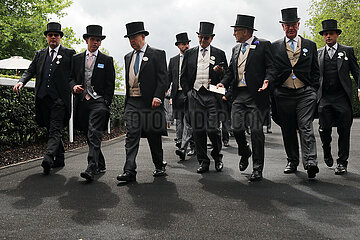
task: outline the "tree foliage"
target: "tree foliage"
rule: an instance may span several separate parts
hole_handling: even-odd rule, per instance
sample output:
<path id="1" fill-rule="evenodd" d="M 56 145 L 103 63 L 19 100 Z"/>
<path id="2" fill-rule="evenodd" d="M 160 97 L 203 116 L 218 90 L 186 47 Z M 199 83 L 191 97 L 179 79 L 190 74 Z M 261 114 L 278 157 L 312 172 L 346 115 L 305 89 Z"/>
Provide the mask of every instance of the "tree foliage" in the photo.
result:
<path id="1" fill-rule="evenodd" d="M 47 46 L 47 43 L 43 33 L 46 29 L 46 25 L 50 20 L 49 16 L 54 15 L 60 18 L 66 14 L 62 11 L 73 3 L 69 0 L 0 0 L 0 58 L 3 59 L 12 56 L 18 55 L 28 59 L 32 59 L 35 51 L 43 48 Z M 75 35 L 72 29 L 63 27 L 64 36 L 61 43 L 65 46 L 70 46 L 79 42 L 79 40 L 74 37 Z"/>

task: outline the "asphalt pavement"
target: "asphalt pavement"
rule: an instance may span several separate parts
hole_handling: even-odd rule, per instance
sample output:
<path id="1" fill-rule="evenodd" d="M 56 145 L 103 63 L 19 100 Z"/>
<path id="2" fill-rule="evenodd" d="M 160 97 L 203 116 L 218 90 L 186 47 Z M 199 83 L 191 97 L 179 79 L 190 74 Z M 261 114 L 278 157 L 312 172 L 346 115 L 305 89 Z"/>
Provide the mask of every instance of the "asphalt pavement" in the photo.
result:
<path id="1" fill-rule="evenodd" d="M 137 161 L 138 171 L 136 183 L 120 184 L 115 177 L 121 173 L 125 160 L 124 137 L 105 142 L 102 147 L 107 163 L 107 173 L 98 176 L 94 182 L 88 183 L 78 176 L 86 167 L 87 147 L 82 148 L 66 153 L 66 166 L 46 176 L 42 175 L 41 159 L 31 161 L 26 163 L 0 169 L 0 239 L 209 239 L 360 239 L 360 120 L 356 119 L 352 128 L 351 143 L 351 150 L 347 175 L 334 176 L 334 167 L 328 168 L 323 161 L 320 139 L 316 135 L 320 171 L 315 180 L 309 180 L 305 171 L 301 165 L 297 173 L 288 175 L 282 173 L 287 161 L 279 127 L 273 124 L 273 134 L 266 134 L 266 140 L 264 178 L 261 182 L 249 182 L 248 178 L 251 173 L 252 165 L 243 173 L 238 170 L 239 159 L 235 141 L 232 137 L 229 148 L 223 148 L 224 160 L 224 170 L 220 173 L 215 172 L 213 160 L 210 166 L 210 172 L 203 174 L 195 173 L 198 166 L 196 156 L 181 162 L 175 154 L 174 125 L 169 131 L 169 136 L 163 138 L 164 157 L 168 163 L 167 176 L 155 178 L 151 174 L 154 168 L 146 138 L 142 139 Z M 333 129 L 333 155 L 336 156 L 337 144 L 336 130 Z M 317 133 L 318 125 L 315 120 L 314 125 Z"/>

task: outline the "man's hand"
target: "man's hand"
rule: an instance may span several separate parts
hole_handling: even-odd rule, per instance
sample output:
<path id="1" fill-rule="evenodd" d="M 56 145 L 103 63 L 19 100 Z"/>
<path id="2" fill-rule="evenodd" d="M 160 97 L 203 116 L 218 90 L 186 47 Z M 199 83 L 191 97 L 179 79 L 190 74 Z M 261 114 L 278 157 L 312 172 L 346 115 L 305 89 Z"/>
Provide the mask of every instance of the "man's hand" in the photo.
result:
<path id="1" fill-rule="evenodd" d="M 360 91 L 358 91 L 358 97 L 360 101 Z"/>
<path id="2" fill-rule="evenodd" d="M 79 94 L 81 94 L 84 90 L 82 87 L 82 85 L 75 85 L 73 88 L 74 93 Z"/>
<path id="3" fill-rule="evenodd" d="M 267 89 L 267 88 L 269 84 L 269 80 L 264 80 L 262 87 L 258 89 L 258 92 L 260 92 L 266 89 Z"/>
<path id="4" fill-rule="evenodd" d="M 224 68 L 218 65 L 216 65 L 213 69 L 214 71 L 218 73 L 222 73 L 224 69 Z"/>
<path id="5" fill-rule="evenodd" d="M 160 106 L 161 105 L 161 101 L 159 99 L 155 98 L 153 98 L 152 104 L 152 108 L 156 108 Z"/>
<path id="6" fill-rule="evenodd" d="M 222 100 L 227 101 L 227 100 L 226 96 L 222 96 Z"/>
<path id="7" fill-rule="evenodd" d="M 216 86 L 217 89 L 220 87 L 224 88 L 224 85 L 222 83 L 218 83 Z"/>
<path id="8" fill-rule="evenodd" d="M 22 89 L 23 85 L 23 84 L 24 83 L 21 82 L 17 83 L 15 86 L 14 84 L 13 91 L 19 94 L 19 90 Z"/>
<path id="9" fill-rule="evenodd" d="M 171 106 L 172 104 L 172 98 L 170 98 L 169 103 Z"/>

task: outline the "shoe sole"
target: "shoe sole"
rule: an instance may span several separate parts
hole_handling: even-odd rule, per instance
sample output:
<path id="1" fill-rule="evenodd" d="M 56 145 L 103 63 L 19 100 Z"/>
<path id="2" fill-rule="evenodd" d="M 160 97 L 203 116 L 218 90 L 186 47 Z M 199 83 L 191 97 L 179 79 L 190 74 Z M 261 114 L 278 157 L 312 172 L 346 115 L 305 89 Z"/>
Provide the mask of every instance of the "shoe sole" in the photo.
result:
<path id="1" fill-rule="evenodd" d="M 307 170 L 308 176 L 308 178 L 315 178 L 317 173 L 319 173 L 319 168 L 316 166 L 309 166 L 309 169 Z"/>
<path id="2" fill-rule="evenodd" d="M 81 173 L 80 176 L 85 179 L 89 181 L 93 181 L 93 176 L 92 178 L 89 174 L 83 173 Z"/>

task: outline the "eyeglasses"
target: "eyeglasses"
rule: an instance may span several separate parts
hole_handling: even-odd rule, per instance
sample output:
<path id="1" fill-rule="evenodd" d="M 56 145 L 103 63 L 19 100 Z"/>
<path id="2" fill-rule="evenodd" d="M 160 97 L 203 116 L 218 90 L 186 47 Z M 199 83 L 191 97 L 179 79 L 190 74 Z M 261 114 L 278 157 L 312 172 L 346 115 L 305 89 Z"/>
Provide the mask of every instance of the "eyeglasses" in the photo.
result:
<path id="1" fill-rule="evenodd" d="M 210 38 L 210 36 L 200 36 L 199 34 L 198 38 L 200 39 L 209 40 Z"/>
<path id="2" fill-rule="evenodd" d="M 58 37 L 61 35 L 57 33 L 48 33 L 47 36 L 51 37 L 55 36 L 53 37 Z"/>

